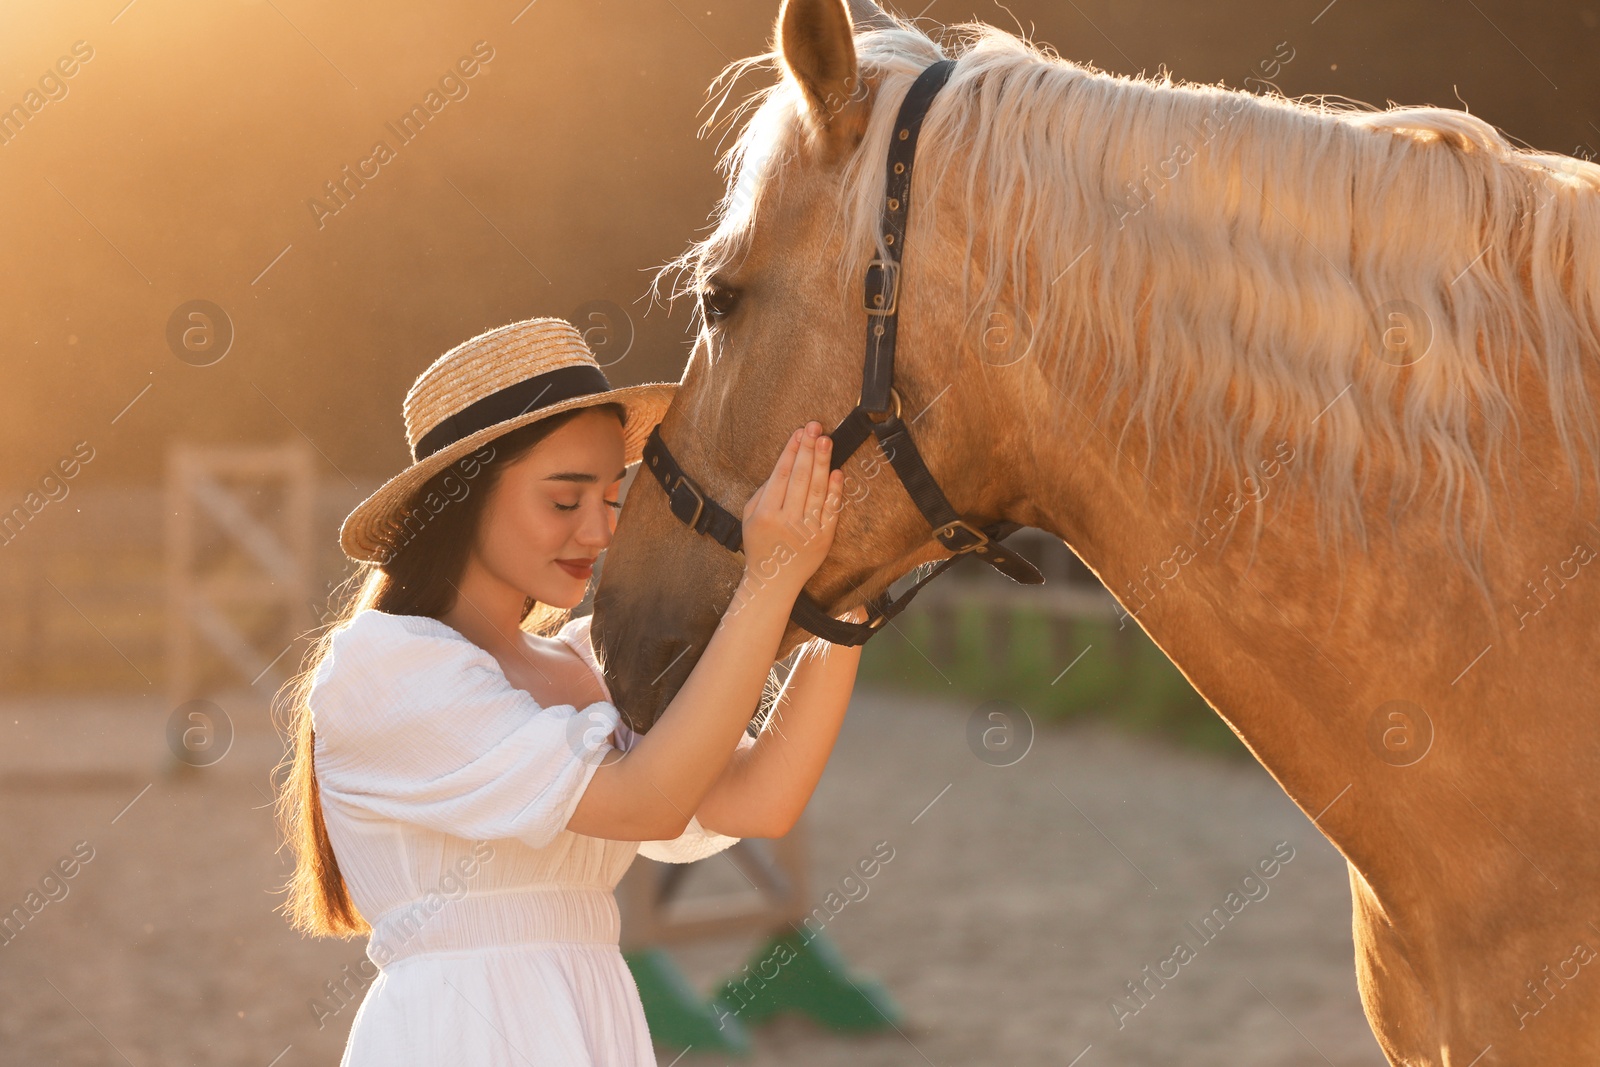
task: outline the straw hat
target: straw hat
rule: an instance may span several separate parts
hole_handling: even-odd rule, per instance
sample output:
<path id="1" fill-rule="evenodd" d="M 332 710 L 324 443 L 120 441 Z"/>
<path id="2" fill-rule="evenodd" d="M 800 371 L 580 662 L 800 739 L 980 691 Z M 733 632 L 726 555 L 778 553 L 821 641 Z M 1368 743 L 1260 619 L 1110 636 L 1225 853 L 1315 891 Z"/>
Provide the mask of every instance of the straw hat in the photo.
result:
<path id="1" fill-rule="evenodd" d="M 383 485 L 349 514 L 340 529 L 341 548 L 356 561 L 384 562 L 411 536 L 404 522 L 414 505 L 413 495 L 431 477 L 506 432 L 568 410 L 610 402 L 622 403 L 627 415 L 624 429 L 624 464 L 636 463 L 651 429 L 661 420 L 678 385 L 663 381 L 613 389 L 578 329 L 560 318 L 536 318 L 496 327 L 456 346 L 435 361 L 417 379 L 405 398 L 403 411 L 413 464 Z"/>

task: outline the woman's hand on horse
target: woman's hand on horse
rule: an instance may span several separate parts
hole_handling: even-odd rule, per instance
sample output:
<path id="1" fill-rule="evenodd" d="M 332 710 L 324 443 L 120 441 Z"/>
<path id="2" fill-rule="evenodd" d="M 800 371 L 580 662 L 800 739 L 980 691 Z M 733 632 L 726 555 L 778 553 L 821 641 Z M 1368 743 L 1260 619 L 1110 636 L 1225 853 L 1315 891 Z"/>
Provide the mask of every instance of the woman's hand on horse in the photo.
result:
<path id="1" fill-rule="evenodd" d="M 821 424 L 813 421 L 791 435 L 769 478 L 753 493 L 742 513 L 744 567 L 766 583 L 778 582 L 797 594 L 829 553 L 842 504 L 843 472 L 831 469 L 831 439 L 821 433 Z"/>

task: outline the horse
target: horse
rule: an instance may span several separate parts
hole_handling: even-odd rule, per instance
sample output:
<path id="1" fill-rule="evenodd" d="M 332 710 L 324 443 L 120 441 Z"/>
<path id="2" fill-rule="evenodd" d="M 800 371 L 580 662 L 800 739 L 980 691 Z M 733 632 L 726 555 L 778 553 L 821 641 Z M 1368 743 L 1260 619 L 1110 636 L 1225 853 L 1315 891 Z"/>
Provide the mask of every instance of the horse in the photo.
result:
<path id="1" fill-rule="evenodd" d="M 1483 120 L 1454 109 L 1363 105 L 1103 73 L 994 27 L 962 23 L 935 38 L 861 0 L 784 0 L 771 53 L 734 62 L 712 86 L 719 113 L 743 73 L 770 68 L 776 78 L 723 117 L 743 124 L 720 164 L 728 182 L 709 233 L 659 273 L 697 304 L 696 339 L 676 397 L 657 431 L 707 495 L 738 513 L 794 427 L 811 418 L 831 427 L 855 404 L 865 324 L 861 277 L 887 251 L 878 229 L 897 105 L 923 67 L 953 57 L 953 73 L 925 116 L 901 267 L 896 388 L 927 467 L 961 515 L 1043 528 L 1081 558 L 1349 863 L 1357 983 L 1367 1017 L 1390 1063 L 1407 1065 L 1590 1064 L 1600 1058 L 1600 717 L 1600 564 L 1597 398 L 1600 363 L 1600 166 L 1512 145 Z M 647 478 L 629 492 L 594 600 L 594 626 L 612 694 L 635 729 L 648 729 L 692 667 L 752 562 L 685 528 Z M 850 460 L 834 546 L 805 592 L 831 614 L 868 602 L 911 571 L 948 555 L 870 439 Z M 780 659 L 812 636 L 790 625 Z"/>

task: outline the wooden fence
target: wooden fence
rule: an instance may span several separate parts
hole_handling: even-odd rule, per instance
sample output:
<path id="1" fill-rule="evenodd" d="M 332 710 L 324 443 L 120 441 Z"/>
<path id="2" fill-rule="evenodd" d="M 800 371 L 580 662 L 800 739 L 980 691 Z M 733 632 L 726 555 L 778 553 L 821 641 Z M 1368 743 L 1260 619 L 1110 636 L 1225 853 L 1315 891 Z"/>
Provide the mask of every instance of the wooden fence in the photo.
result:
<path id="1" fill-rule="evenodd" d="M 166 693 L 168 602 L 166 486 L 109 489 L 82 487 L 48 508 L 0 550 L 0 688 L 9 693 L 36 691 L 97 691 Z M 323 614 L 327 594 L 351 571 L 334 538 L 341 519 L 365 493 L 342 482 L 318 486 L 313 498 L 314 566 L 304 618 L 308 626 Z"/>

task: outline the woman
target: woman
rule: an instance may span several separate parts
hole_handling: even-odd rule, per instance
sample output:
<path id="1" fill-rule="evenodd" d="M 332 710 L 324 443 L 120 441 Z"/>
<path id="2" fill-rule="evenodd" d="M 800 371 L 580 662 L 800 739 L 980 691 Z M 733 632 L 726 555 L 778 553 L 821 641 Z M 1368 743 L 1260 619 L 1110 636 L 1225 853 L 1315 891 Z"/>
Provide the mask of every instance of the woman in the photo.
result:
<path id="1" fill-rule="evenodd" d="M 748 733 L 795 596 L 830 548 L 843 486 L 817 422 L 797 431 L 742 513 L 746 557 L 766 561 L 785 538 L 791 557 L 775 580 L 747 581 L 676 697 L 647 735 L 633 734 L 610 701 L 584 618 L 563 621 L 584 597 L 594 560 L 614 536 L 620 482 L 676 388 L 670 382 L 612 389 L 576 329 L 560 319 L 532 319 L 491 330 L 449 351 L 419 376 L 404 405 L 414 463 L 351 512 L 340 534 L 345 552 L 365 565 L 357 595 L 316 649 L 295 691 L 294 746 L 278 807 L 297 860 L 284 910 L 295 927 L 318 936 L 369 933 L 370 984 L 353 1022 L 343 1067 L 652 1065 L 655 1061 L 637 991 L 619 951 L 615 886 L 637 853 L 673 863 L 704 858 L 747 836 L 780 837 L 793 825 L 813 790 L 841 725 L 860 652 L 844 646 L 802 659 L 778 700 L 783 729 Z M 346 1006 L 335 996 L 322 1005 L 329 1016 Z M 804 544 L 792 544 L 798 529 L 816 529 Z"/>

